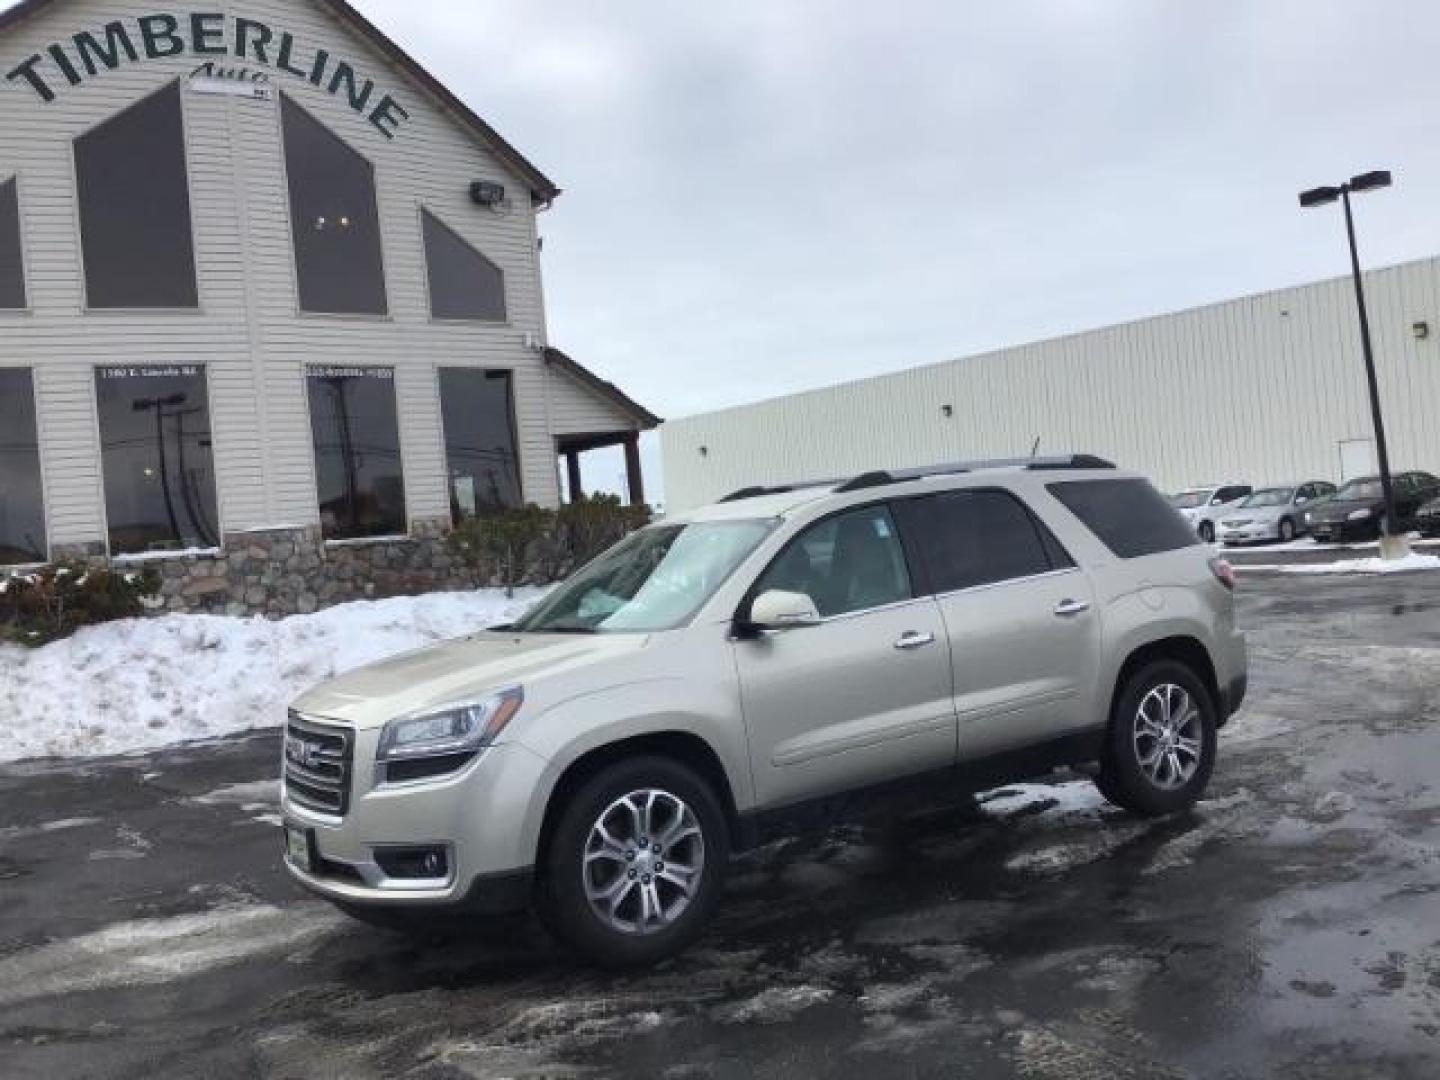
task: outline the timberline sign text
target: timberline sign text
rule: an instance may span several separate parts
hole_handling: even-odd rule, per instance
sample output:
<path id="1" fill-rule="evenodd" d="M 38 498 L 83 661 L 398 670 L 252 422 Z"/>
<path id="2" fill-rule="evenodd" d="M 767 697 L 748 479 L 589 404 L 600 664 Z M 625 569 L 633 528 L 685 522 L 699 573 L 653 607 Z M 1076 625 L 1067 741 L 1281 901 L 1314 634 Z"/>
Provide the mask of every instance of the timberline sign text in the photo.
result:
<path id="1" fill-rule="evenodd" d="M 324 48 L 302 49 L 292 33 L 275 29 L 257 20 L 214 13 L 196 13 L 188 15 L 155 14 L 110 22 L 97 31 L 81 31 L 66 40 L 53 43 L 9 71 L 5 77 L 11 84 L 28 85 L 44 103 L 55 101 L 58 88 L 81 85 L 88 77 L 131 63 L 189 55 L 238 58 L 243 64 L 258 64 L 305 81 L 340 98 L 390 140 L 410 115 L 392 95 L 379 93 L 372 79 L 362 79 L 350 63 L 334 58 Z"/>

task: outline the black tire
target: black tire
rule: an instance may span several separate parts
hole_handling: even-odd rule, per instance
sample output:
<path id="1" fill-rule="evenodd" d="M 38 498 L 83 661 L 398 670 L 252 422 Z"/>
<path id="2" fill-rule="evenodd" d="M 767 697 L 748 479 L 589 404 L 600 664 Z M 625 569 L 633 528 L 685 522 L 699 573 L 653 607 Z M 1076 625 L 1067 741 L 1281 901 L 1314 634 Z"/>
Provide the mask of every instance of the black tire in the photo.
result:
<path id="1" fill-rule="evenodd" d="M 1140 816 L 1151 817 L 1173 814 L 1193 806 L 1206 789 L 1214 767 L 1217 745 L 1217 708 L 1204 682 L 1186 664 L 1171 659 L 1150 663 L 1130 677 L 1115 700 L 1096 786 L 1108 801 Z M 1187 693 L 1197 712 L 1199 756 L 1193 773 L 1182 783 L 1169 787 L 1161 786 L 1142 769 L 1136 735 L 1140 722 L 1141 705 L 1157 687 L 1175 686 Z"/>
<path id="2" fill-rule="evenodd" d="M 576 791 L 562 808 L 542 858 L 539 898 L 540 914 L 553 934 L 571 949 L 599 966 L 617 969 L 643 967 L 679 953 L 697 937 L 707 923 L 721 895 L 729 861 L 730 841 L 725 813 L 713 788 L 691 769 L 669 758 L 647 756 L 624 760 L 605 767 Z M 688 807 L 699 826 L 704 865 L 688 902 L 669 925 L 645 933 L 625 932 L 602 920 L 587 897 L 584 858 L 594 825 L 615 802 L 634 791 L 660 790 L 676 797 Z M 660 875 L 655 875 L 655 888 L 660 889 Z"/>
<path id="3" fill-rule="evenodd" d="M 1297 534 L 1296 526 L 1292 520 L 1287 517 L 1280 520 L 1279 527 L 1279 538 L 1281 542 L 1288 543 L 1294 540 Z"/>
<path id="4" fill-rule="evenodd" d="M 1202 521 L 1198 528 L 1198 536 L 1207 544 L 1213 543 L 1215 538 L 1215 529 L 1213 524 L 1209 521 Z"/>

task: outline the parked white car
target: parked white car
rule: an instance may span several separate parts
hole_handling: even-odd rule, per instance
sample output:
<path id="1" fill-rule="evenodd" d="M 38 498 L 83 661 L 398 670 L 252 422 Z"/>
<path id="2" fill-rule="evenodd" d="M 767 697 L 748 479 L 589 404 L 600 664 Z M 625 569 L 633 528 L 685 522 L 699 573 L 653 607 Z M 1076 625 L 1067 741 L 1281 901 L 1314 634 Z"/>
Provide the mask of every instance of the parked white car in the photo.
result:
<path id="1" fill-rule="evenodd" d="M 1241 501 L 1233 514 L 1220 519 L 1218 534 L 1220 541 L 1226 545 L 1273 540 L 1288 542 L 1306 531 L 1305 510 L 1336 491 L 1335 485 L 1324 481 L 1308 481 L 1300 483 L 1263 488 Z"/>
<path id="2" fill-rule="evenodd" d="M 1233 510 L 1254 491 L 1253 486 L 1246 484 L 1231 483 L 1200 485 L 1180 492 L 1172 497 L 1171 502 L 1202 540 L 1208 543 L 1215 543 L 1219 521 Z"/>

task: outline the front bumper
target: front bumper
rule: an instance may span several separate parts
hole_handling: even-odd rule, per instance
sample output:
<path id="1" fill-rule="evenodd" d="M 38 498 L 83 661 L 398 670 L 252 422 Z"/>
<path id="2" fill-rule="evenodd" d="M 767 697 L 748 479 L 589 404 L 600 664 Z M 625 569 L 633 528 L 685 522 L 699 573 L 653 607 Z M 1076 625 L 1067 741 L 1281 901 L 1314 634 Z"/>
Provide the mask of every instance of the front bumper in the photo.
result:
<path id="1" fill-rule="evenodd" d="M 1374 539 L 1379 535 L 1378 519 L 1372 518 L 1356 522 L 1344 521 L 1327 521 L 1315 522 L 1308 526 L 1310 534 L 1318 543 L 1343 543 Z"/>
<path id="2" fill-rule="evenodd" d="M 1279 539 L 1278 523 L 1254 523 L 1242 527 L 1233 527 L 1220 526 L 1217 530 L 1217 539 L 1226 544 L 1237 544 Z"/>
<path id="3" fill-rule="evenodd" d="M 355 753 L 348 810 L 342 817 L 318 812 L 294 800 L 282 781 L 281 808 L 285 825 L 305 830 L 312 838 L 309 869 L 297 865 L 286 852 L 283 860 L 290 875 L 305 888 L 343 905 L 462 907 L 501 910 L 516 901 L 523 906 L 535 854 L 523 842 L 525 816 L 545 770 L 545 760 L 516 743 L 490 747 L 457 773 L 431 780 L 376 786 L 373 762 L 378 732 L 355 732 Z M 445 868 L 442 877 L 391 877 L 382 867 L 388 851 L 423 847 L 444 850 Z"/>

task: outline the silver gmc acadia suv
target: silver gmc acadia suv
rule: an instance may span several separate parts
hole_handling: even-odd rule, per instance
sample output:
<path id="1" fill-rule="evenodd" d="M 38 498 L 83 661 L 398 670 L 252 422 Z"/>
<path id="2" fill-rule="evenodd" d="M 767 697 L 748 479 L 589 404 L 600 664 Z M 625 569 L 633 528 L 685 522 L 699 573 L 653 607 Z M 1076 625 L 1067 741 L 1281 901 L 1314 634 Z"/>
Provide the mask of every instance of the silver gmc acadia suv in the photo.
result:
<path id="1" fill-rule="evenodd" d="M 869 473 L 850 480 L 740 490 L 717 504 L 642 528 L 557 587 L 517 622 L 357 669 L 300 696 L 289 713 L 283 759 L 286 862 L 293 877 L 355 917 L 384 926 L 421 928 L 535 905 L 557 935 L 592 961 L 611 966 L 650 964 L 691 942 L 719 902 L 730 856 L 805 824 L 825 823 L 887 791 L 968 793 L 1075 765 L 1091 766 L 1104 798 L 1139 815 L 1166 815 L 1194 804 L 1215 766 L 1217 730 L 1240 705 L 1248 680 L 1245 641 L 1235 627 L 1232 574 L 1148 481 L 1088 455 Z"/>

